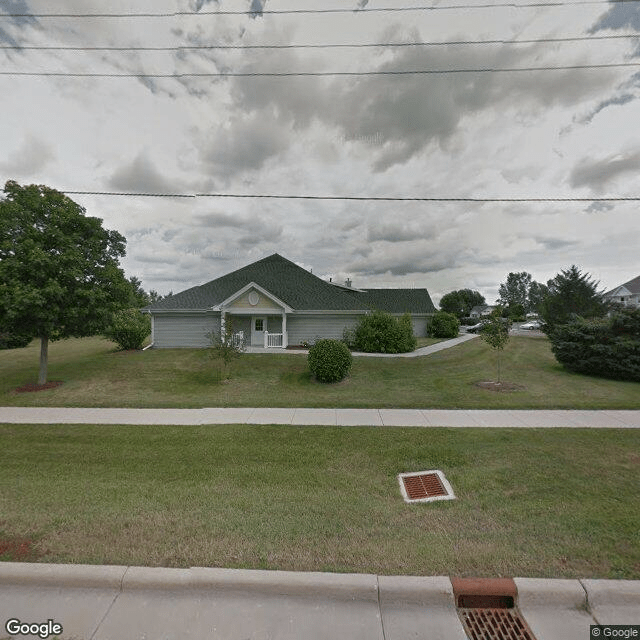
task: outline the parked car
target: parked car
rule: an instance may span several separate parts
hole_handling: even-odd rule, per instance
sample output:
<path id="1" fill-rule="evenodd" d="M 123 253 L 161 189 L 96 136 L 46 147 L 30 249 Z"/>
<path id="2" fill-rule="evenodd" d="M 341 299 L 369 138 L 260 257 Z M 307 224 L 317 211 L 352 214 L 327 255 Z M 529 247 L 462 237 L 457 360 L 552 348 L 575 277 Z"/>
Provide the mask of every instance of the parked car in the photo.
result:
<path id="1" fill-rule="evenodd" d="M 531 330 L 538 330 L 541 328 L 541 324 L 538 320 L 534 320 L 520 325 L 520 329 Z"/>
<path id="2" fill-rule="evenodd" d="M 471 326 L 467 326 L 467 332 L 476 333 L 480 332 L 485 325 L 487 323 L 483 321 Z"/>

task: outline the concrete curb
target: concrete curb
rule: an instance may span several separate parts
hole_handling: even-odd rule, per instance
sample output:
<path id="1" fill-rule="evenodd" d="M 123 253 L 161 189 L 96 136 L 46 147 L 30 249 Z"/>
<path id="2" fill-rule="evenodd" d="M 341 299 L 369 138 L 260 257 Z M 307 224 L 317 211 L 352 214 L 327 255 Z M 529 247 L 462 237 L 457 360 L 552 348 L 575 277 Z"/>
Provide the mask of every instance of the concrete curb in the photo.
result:
<path id="1" fill-rule="evenodd" d="M 613 625 L 626 624 L 640 625 L 640 581 L 612 580 L 583 579 L 581 582 L 586 592 L 589 609 L 598 624 L 608 624 Z"/>
<path id="2" fill-rule="evenodd" d="M 378 598 L 377 576 L 370 574 L 340 574 L 316 572 L 295 572 L 194 567 L 189 569 L 181 569 L 130 567 L 124 577 L 122 584 L 123 592 L 138 590 L 198 590 L 222 592 L 239 592 L 251 594 L 313 598 L 326 598 L 353 601 L 377 602 Z"/>
<path id="3" fill-rule="evenodd" d="M 0 562 L 0 585 L 11 585 L 27 587 L 57 587 L 75 589 L 82 588 L 121 589 L 123 578 L 129 567 L 124 566 L 108 565 L 49 564 L 39 563 Z"/>

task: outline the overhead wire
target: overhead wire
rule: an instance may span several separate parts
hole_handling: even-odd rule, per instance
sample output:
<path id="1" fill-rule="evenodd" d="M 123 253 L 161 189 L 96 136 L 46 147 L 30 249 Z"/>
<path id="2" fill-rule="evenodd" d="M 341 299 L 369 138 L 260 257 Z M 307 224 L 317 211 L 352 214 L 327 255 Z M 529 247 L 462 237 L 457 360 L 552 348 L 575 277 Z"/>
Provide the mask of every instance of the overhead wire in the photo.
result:
<path id="1" fill-rule="evenodd" d="M 385 196 L 337 196 L 298 194 L 249 194 L 227 193 L 205 193 L 187 194 L 165 193 L 93 191 L 85 190 L 60 190 L 60 192 L 69 195 L 117 196 L 134 197 L 169 198 L 227 198 L 250 199 L 272 199 L 348 201 L 421 202 L 509 203 L 540 203 L 557 202 L 568 203 L 575 202 L 579 203 L 592 202 L 635 202 L 640 201 L 640 196 L 584 197 L 443 197 L 407 197 Z"/>
<path id="2" fill-rule="evenodd" d="M 631 34 L 615 34 L 595 36 L 577 36 L 553 38 L 521 39 L 523 40 L 510 39 L 431 41 L 408 42 L 372 43 L 341 43 L 307 44 L 235 45 L 189 45 L 167 46 L 55 46 L 9 45 L 0 45 L 0 50 L 12 50 L 75 51 L 151 51 L 155 52 L 166 51 L 211 50 L 234 50 L 303 49 L 348 48 L 379 48 L 457 46 L 538 44 L 548 43 L 581 42 L 596 40 L 608 40 L 640 38 L 640 32 Z"/>
<path id="3" fill-rule="evenodd" d="M 512 9 L 535 8 L 550 8 L 566 6 L 577 6 L 607 4 L 630 4 L 640 2 L 640 0 L 546 0 L 548 1 L 469 4 L 461 4 L 397 7 L 346 8 L 263 10 L 178 11 L 170 12 L 109 13 L 8 13 L 0 14 L 0 18 L 77 18 L 81 19 L 102 18 L 169 18 L 183 16 L 232 15 L 260 15 L 315 14 L 350 13 L 359 14 L 422 11 L 436 11 L 447 10 L 505 8 Z"/>

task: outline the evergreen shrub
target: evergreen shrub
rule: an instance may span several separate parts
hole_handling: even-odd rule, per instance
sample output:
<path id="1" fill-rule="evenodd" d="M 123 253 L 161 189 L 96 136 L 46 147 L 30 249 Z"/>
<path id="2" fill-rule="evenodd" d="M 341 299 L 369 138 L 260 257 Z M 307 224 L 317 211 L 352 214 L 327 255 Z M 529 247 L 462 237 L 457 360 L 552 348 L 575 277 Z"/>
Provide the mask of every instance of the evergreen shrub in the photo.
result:
<path id="1" fill-rule="evenodd" d="M 610 318 L 588 320 L 578 317 L 567 323 L 556 326 L 549 336 L 552 350 L 556 358 L 566 369 L 580 373 L 621 380 L 640 381 L 640 309 L 625 309 L 614 313 Z"/>

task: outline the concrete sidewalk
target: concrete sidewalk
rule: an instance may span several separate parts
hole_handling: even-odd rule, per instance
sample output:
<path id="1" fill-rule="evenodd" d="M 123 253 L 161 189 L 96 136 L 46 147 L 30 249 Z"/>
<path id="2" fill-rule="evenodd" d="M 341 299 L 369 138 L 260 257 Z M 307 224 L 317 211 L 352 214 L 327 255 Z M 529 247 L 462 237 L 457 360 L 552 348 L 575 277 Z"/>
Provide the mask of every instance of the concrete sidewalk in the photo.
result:
<path id="1" fill-rule="evenodd" d="M 169 569 L 137 567 L 0 563 L 0 637 L 33 638 L 37 635 L 7 634 L 6 621 L 15 619 L 14 625 L 28 623 L 62 625 L 56 636 L 66 640 L 245 640 L 249 638 L 259 640 L 405 640 L 412 637 L 434 640 L 464 640 L 466 636 L 454 596 L 454 584 L 448 577 L 417 577 L 220 569 L 214 568 Z M 515 595 L 515 603 L 537 640 L 588 640 L 590 624 L 640 624 L 640 581 L 596 580 L 557 580 L 517 578 L 488 581 L 490 586 L 507 584 Z"/>
<path id="2" fill-rule="evenodd" d="M 0 407 L 0 423 L 47 424 L 114 424 L 147 425 L 159 424 L 176 425 L 257 424 L 360 426 L 465 427 L 542 428 L 562 427 L 579 428 L 640 428 L 640 410 L 450 410 L 406 409 L 341 409 L 319 408 L 227 408 L 171 409 L 81 408 Z"/>
<path id="3" fill-rule="evenodd" d="M 478 337 L 478 334 L 472 334 L 464 333 L 455 338 L 449 339 L 432 345 L 419 348 L 411 352 L 394 354 L 382 353 L 352 352 L 352 356 L 357 357 L 399 358 L 412 358 L 427 355 L 456 346 L 462 343 Z M 268 348 L 248 346 L 245 353 L 257 354 L 262 353 L 274 355 L 275 354 L 294 354 L 292 355 L 308 354 L 308 349 L 289 349 Z"/>

